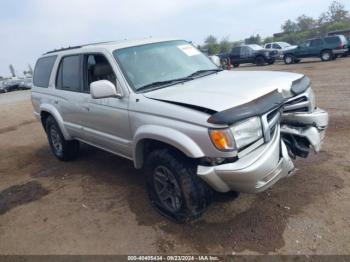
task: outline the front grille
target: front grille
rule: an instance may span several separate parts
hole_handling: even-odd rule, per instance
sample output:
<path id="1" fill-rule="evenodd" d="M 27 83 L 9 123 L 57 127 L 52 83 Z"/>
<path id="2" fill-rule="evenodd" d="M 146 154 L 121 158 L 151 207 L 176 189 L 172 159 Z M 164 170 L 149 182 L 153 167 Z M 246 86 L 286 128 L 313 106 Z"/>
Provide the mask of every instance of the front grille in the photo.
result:
<path id="1" fill-rule="evenodd" d="M 284 113 L 301 112 L 308 112 L 309 110 L 309 102 L 307 97 L 306 96 L 302 96 L 300 97 L 294 98 L 291 100 L 287 101 L 284 105 Z"/>
<path id="2" fill-rule="evenodd" d="M 304 93 L 295 97 L 293 97 L 286 102 L 283 107 L 283 113 L 290 113 L 307 112 L 311 112 L 313 109 L 314 105 L 313 92 L 309 89 Z"/>
<path id="3" fill-rule="evenodd" d="M 277 125 L 279 124 L 281 116 L 281 108 L 279 107 L 277 108 L 276 108 L 266 114 L 262 116 L 262 122 L 264 138 L 265 142 L 266 142 L 270 141 L 275 131 Z"/>

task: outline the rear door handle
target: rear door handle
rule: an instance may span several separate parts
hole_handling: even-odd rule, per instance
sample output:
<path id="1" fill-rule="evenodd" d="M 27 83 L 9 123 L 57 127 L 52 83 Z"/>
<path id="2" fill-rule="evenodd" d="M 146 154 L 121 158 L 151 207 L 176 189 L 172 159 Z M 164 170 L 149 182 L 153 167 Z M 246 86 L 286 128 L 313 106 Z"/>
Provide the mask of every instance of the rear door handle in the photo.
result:
<path id="1" fill-rule="evenodd" d="M 83 109 L 87 111 L 90 111 L 90 108 L 87 106 L 82 106 Z"/>

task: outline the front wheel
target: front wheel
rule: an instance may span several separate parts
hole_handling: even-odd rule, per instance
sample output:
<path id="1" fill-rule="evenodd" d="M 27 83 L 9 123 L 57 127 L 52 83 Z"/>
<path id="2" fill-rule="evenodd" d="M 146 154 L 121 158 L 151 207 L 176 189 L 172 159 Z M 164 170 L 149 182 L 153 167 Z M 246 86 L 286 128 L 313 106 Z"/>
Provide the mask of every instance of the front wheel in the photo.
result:
<path id="1" fill-rule="evenodd" d="M 59 160 L 66 161 L 72 160 L 76 158 L 78 156 L 79 152 L 79 142 L 75 140 L 70 141 L 66 140 L 65 139 L 55 119 L 51 116 L 49 116 L 46 121 L 46 128 L 45 128 L 50 146 L 53 153 Z"/>
<path id="2" fill-rule="evenodd" d="M 333 59 L 333 55 L 331 51 L 330 50 L 326 50 L 322 52 L 321 55 L 321 60 L 324 61 L 329 61 Z"/>
<path id="3" fill-rule="evenodd" d="M 255 59 L 255 63 L 257 66 L 261 66 L 265 65 L 265 61 L 264 57 L 260 56 L 257 56 Z"/>
<path id="4" fill-rule="evenodd" d="M 159 213 L 175 220 L 180 223 L 186 223 L 199 217 L 205 212 L 211 201 L 211 196 L 212 192 L 208 185 L 197 176 L 196 171 L 196 166 L 193 161 L 183 156 L 174 150 L 166 149 L 159 149 L 150 153 L 146 163 L 145 171 L 147 179 L 147 184 L 148 192 L 152 205 Z"/>

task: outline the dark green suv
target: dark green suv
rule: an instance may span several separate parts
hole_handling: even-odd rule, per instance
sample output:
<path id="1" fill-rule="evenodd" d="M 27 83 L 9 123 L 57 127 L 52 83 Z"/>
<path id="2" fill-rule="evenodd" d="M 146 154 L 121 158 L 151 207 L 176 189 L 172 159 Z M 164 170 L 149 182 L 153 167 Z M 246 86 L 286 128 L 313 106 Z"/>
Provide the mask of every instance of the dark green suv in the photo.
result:
<path id="1" fill-rule="evenodd" d="M 299 63 L 301 58 L 314 57 L 319 57 L 323 61 L 327 61 L 334 60 L 338 54 L 339 55 L 345 54 L 348 50 L 346 38 L 341 35 L 337 36 L 331 36 L 323 38 L 318 38 L 310 39 L 305 41 L 300 44 L 295 48 L 284 51 L 284 60 L 285 64 Z"/>

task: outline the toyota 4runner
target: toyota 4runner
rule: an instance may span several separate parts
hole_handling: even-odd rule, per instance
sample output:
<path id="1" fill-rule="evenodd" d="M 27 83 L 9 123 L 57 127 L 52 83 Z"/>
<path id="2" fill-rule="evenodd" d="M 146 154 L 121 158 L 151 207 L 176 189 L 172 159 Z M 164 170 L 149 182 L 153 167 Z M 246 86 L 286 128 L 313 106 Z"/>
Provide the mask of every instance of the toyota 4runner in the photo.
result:
<path id="1" fill-rule="evenodd" d="M 140 41 L 111 42 L 73 47 L 48 52 L 37 61 L 34 74 L 34 85 L 31 96 L 35 114 L 42 124 L 52 151 L 59 160 L 68 161 L 78 156 L 80 142 L 89 144 L 133 161 L 135 168 L 144 170 L 150 201 L 159 212 L 180 222 L 185 222 L 199 217 L 210 204 L 213 191 L 224 192 L 232 191 L 254 193 L 266 190 L 282 178 L 290 176 L 295 169 L 292 160 L 296 157 L 307 157 L 311 150 L 319 152 L 328 122 L 328 113 L 316 107 L 314 93 L 307 77 L 299 74 L 278 72 L 234 72 L 221 70 L 206 56 L 189 43 L 182 40 L 162 40 L 148 39 Z"/>

